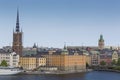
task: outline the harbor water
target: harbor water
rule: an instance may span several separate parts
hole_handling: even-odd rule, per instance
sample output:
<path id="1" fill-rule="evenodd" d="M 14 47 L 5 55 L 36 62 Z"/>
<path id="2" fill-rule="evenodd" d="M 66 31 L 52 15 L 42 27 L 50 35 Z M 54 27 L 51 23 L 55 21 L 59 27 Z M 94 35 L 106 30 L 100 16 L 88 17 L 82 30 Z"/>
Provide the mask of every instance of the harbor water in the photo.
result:
<path id="1" fill-rule="evenodd" d="M 65 75 L 61 74 L 58 75 L 57 73 L 56 75 L 50 74 L 46 74 L 32 75 L 27 75 L 23 74 L 25 75 L 22 74 L 18 75 L 4 76 L 0 76 L 0 80 L 120 80 L 120 73 L 112 72 L 98 71 L 91 71 L 93 72 L 81 73 L 67 74 L 63 74 Z"/>

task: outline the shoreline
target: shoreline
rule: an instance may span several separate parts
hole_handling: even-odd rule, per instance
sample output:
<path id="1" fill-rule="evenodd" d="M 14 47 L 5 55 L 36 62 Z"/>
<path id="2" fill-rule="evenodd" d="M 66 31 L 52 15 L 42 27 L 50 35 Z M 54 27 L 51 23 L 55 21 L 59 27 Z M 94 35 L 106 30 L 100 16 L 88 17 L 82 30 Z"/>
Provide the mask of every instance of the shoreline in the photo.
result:
<path id="1" fill-rule="evenodd" d="M 37 71 L 31 71 L 21 72 L 20 75 L 25 75 L 23 74 L 28 75 L 41 75 L 39 74 L 44 75 L 58 75 L 67 74 L 71 74 L 84 73 L 95 71 L 97 71 L 102 72 L 100 71 L 113 72 L 120 73 L 120 71 L 116 70 L 108 69 L 100 69 L 98 70 L 88 69 L 84 71 L 83 70 L 73 71 L 43 71 L 45 72 Z"/>
<path id="2" fill-rule="evenodd" d="M 41 74 L 53 74 L 57 75 L 62 74 L 69 74 L 80 73 L 84 73 L 94 71 L 91 69 L 87 69 L 89 70 L 86 70 L 82 71 L 84 70 L 71 71 L 43 71 L 45 72 L 37 71 L 28 71 L 20 73 L 21 74 L 25 74 L 29 75 L 36 74 L 36 75 Z"/>
<path id="3" fill-rule="evenodd" d="M 115 72 L 120 73 L 120 71 L 119 70 L 107 69 L 98 69 L 93 71 L 104 71 L 111 72 Z"/>

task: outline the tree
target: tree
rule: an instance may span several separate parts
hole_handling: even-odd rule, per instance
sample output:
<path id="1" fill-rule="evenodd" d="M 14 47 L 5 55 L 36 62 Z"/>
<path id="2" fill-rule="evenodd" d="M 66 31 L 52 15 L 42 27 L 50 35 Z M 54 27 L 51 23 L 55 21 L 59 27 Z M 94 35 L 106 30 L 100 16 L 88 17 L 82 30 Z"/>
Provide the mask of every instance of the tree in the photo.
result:
<path id="1" fill-rule="evenodd" d="M 117 64 L 116 60 L 112 60 L 112 65 L 116 65 Z"/>
<path id="2" fill-rule="evenodd" d="M 100 64 L 101 66 L 105 66 L 106 64 L 106 62 L 105 61 L 101 61 Z"/>
<path id="3" fill-rule="evenodd" d="M 120 57 L 117 62 L 117 65 L 120 66 Z"/>
<path id="4" fill-rule="evenodd" d="M 4 60 L 3 60 L 0 65 L 1 66 L 7 67 L 8 65 L 6 61 Z"/>

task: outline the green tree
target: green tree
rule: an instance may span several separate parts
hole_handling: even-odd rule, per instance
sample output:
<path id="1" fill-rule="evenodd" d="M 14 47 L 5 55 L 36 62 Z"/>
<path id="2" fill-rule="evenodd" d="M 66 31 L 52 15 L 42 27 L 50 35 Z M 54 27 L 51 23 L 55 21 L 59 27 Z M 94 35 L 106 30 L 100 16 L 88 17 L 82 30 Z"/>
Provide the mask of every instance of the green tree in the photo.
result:
<path id="1" fill-rule="evenodd" d="M 117 62 L 117 65 L 120 66 L 120 57 Z"/>
<path id="2" fill-rule="evenodd" d="M 105 66 L 106 64 L 106 62 L 105 61 L 101 61 L 100 64 L 101 66 Z"/>
<path id="3" fill-rule="evenodd" d="M 116 60 L 112 60 L 112 65 L 116 65 L 117 64 Z"/>
<path id="4" fill-rule="evenodd" d="M 8 65 L 6 61 L 4 60 L 3 60 L 0 65 L 1 66 L 7 67 Z"/>

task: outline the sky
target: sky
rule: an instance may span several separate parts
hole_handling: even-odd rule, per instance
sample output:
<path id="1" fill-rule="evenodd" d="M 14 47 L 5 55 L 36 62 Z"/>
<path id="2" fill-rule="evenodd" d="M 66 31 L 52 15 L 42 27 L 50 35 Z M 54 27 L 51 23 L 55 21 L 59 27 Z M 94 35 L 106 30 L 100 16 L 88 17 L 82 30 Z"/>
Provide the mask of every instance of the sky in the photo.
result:
<path id="1" fill-rule="evenodd" d="M 13 35 L 13 29 L 15 29 L 16 25 L 17 6 L 18 8 L 19 6 L 20 24 L 20 28 L 22 28 L 23 32 L 23 45 L 24 47 L 28 47 L 33 46 L 34 42 L 38 44 L 38 46 L 45 47 L 63 47 L 65 42 L 67 46 L 82 46 L 80 45 L 87 46 L 97 46 L 98 44 L 98 40 L 101 34 L 103 35 L 105 42 L 105 46 L 118 46 L 120 43 L 120 0 L 0 0 L 0 47 L 12 45 Z"/>

